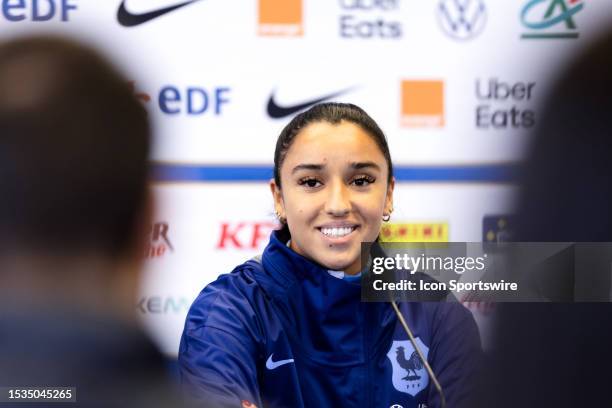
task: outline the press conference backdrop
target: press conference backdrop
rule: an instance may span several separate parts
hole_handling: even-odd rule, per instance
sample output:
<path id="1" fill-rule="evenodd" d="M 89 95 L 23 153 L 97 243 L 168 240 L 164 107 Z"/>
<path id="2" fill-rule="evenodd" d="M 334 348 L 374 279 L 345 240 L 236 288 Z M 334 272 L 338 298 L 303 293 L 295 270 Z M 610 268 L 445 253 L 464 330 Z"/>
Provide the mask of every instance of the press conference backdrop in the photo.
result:
<path id="1" fill-rule="evenodd" d="M 505 240 L 511 235 L 515 172 L 539 118 L 539 106 L 560 67 L 612 22 L 612 2 L 602 0 L 94 0 L 3 0 L 0 4 L 0 37 L 6 38 L 25 33 L 58 31 L 97 45 L 129 73 L 135 93 L 146 107 L 155 126 L 153 187 L 159 202 L 155 221 L 148 233 L 147 270 L 136 308 L 153 337 L 169 356 L 175 355 L 189 304 L 206 284 L 262 250 L 276 224 L 267 183 L 271 175 L 274 144 L 281 129 L 296 112 L 322 100 L 353 102 L 367 110 L 386 132 L 397 173 L 393 220 L 380 233 L 386 240 L 445 241 Z M 484 334 L 491 305 L 469 304 Z"/>

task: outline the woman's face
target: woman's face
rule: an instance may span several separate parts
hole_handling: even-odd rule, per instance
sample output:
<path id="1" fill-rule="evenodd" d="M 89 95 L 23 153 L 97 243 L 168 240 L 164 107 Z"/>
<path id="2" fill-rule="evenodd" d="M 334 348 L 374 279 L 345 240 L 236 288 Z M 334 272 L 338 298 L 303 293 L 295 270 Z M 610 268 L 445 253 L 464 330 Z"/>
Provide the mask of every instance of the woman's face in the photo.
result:
<path id="1" fill-rule="evenodd" d="M 372 137 L 360 127 L 350 122 L 343 121 L 339 124 L 316 122 L 309 125 L 298 133 L 288 151 L 280 170 L 281 190 L 272 180 L 271 185 L 277 213 L 286 219 L 291 236 L 291 249 L 331 270 L 342 270 L 349 274 L 359 273 L 361 242 L 372 242 L 378 237 L 384 213 L 389 214 L 392 209 L 392 196 L 394 180 L 387 184 L 388 165 L 380 149 Z"/>

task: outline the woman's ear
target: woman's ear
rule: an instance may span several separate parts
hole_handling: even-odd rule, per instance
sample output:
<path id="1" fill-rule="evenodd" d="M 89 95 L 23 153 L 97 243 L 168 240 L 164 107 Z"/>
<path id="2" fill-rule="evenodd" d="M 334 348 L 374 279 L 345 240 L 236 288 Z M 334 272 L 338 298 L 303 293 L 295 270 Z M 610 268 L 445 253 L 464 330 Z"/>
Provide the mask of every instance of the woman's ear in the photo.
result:
<path id="1" fill-rule="evenodd" d="M 388 184 L 386 195 L 384 211 L 385 214 L 389 214 L 390 215 L 393 211 L 394 210 L 393 203 L 393 194 L 395 183 L 395 179 L 396 178 L 392 177 Z"/>
<path id="2" fill-rule="evenodd" d="M 284 204 L 280 187 L 276 183 L 274 179 L 269 180 L 269 186 L 273 196 L 275 214 L 279 220 L 281 219 L 285 219 L 285 215 Z"/>

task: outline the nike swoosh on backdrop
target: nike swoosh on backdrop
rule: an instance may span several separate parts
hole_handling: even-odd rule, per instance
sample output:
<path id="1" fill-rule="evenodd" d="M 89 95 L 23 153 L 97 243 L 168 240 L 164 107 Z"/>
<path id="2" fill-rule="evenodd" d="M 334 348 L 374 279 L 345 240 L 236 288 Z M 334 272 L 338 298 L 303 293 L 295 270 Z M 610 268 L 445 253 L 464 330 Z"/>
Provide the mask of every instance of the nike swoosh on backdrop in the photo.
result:
<path id="1" fill-rule="evenodd" d="M 133 27 L 147 22 L 170 12 L 200 0 L 190 0 L 174 5 L 144 13 L 139 14 L 135 14 L 128 11 L 125 6 L 126 0 L 123 0 L 121 3 L 117 12 L 117 19 L 120 25 L 127 27 Z"/>
<path id="2" fill-rule="evenodd" d="M 270 117 L 276 119 L 283 118 L 305 109 L 311 106 L 329 99 L 339 96 L 348 92 L 354 88 L 348 88 L 335 92 L 297 105 L 285 106 L 280 106 L 275 102 L 274 97 L 274 91 L 271 95 L 268 101 L 267 108 L 267 112 Z"/>
<path id="3" fill-rule="evenodd" d="M 272 360 L 273 354 L 271 354 L 267 360 L 266 363 L 266 368 L 270 370 L 273 370 L 281 366 L 286 364 L 293 363 L 295 359 L 291 359 L 281 360 L 275 362 Z"/>

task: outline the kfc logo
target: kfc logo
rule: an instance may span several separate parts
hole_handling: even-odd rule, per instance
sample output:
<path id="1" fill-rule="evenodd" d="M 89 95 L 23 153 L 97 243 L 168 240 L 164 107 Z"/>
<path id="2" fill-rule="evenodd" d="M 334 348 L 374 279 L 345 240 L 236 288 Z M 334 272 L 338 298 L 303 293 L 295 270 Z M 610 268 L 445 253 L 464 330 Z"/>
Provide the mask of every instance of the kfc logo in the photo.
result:
<path id="1" fill-rule="evenodd" d="M 225 222 L 221 224 L 220 235 L 216 247 L 218 249 L 254 249 L 263 248 L 267 242 L 272 231 L 278 227 L 278 223 L 270 221 L 250 222 Z"/>

